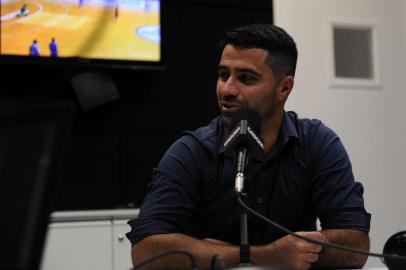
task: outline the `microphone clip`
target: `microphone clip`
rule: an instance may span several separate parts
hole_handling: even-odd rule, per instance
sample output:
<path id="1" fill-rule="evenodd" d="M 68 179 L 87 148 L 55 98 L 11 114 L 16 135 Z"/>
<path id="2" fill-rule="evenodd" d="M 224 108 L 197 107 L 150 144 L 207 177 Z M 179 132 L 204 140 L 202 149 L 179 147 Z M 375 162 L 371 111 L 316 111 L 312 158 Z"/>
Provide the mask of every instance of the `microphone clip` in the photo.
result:
<path id="1" fill-rule="evenodd" d="M 243 192 L 244 183 L 245 177 L 243 173 L 242 172 L 238 172 L 236 175 L 235 180 L 235 190 L 238 194 L 242 194 Z"/>

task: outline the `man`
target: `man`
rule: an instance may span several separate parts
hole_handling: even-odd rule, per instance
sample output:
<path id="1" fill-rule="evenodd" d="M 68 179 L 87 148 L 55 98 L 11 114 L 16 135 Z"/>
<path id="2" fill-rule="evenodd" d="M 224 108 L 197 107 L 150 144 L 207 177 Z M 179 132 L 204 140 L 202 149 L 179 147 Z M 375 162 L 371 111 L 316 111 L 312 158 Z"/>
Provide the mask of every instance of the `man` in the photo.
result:
<path id="1" fill-rule="evenodd" d="M 35 38 L 29 48 L 29 55 L 32 56 L 40 56 L 40 50 L 39 45 L 36 39 Z"/>
<path id="2" fill-rule="evenodd" d="M 20 10 L 17 15 L 17 17 L 23 17 L 28 16 L 28 11 L 27 4 L 23 4 L 23 5 L 20 9 Z"/>
<path id="3" fill-rule="evenodd" d="M 344 147 L 335 133 L 317 120 L 299 119 L 294 112 L 285 112 L 284 105 L 293 87 L 297 56 L 297 49 L 294 41 L 284 30 L 276 26 L 255 24 L 241 27 L 224 34 L 222 44 L 222 54 L 218 70 L 217 95 L 222 116 L 213 120 L 210 124 L 195 131 L 186 133 L 170 147 L 155 170 L 153 179 L 137 220 L 131 221 L 132 231 L 127 235 L 133 244 L 132 254 L 134 264 L 160 252 L 177 249 L 186 250 L 196 258 L 199 268 L 208 268 L 213 255 L 219 254 L 229 267 L 239 262 L 239 240 L 240 209 L 233 189 L 235 173 L 232 159 L 224 155 L 223 143 L 229 132 L 232 115 L 242 107 L 252 108 L 261 116 L 261 136 L 264 142 L 265 161 L 251 160 L 247 167 L 247 190 L 249 204 L 258 212 L 299 234 L 313 239 L 340 244 L 369 251 L 368 235 L 370 218 L 364 207 L 362 185 L 354 181 L 350 162 Z M 366 257 L 323 247 L 282 233 L 255 217 L 249 215 L 248 222 L 249 238 L 251 246 L 251 262 L 260 265 L 269 265 L 284 269 L 307 269 L 311 267 L 360 268 L 365 264 Z M 150 266 L 156 268 L 187 268 L 188 260 L 181 256 L 173 256 L 160 259 Z M 322 230 L 316 231 L 316 218 L 320 219 Z"/>
<path id="4" fill-rule="evenodd" d="M 52 38 L 50 43 L 49 44 L 50 56 L 53 57 L 58 57 L 58 48 L 55 38 Z"/>

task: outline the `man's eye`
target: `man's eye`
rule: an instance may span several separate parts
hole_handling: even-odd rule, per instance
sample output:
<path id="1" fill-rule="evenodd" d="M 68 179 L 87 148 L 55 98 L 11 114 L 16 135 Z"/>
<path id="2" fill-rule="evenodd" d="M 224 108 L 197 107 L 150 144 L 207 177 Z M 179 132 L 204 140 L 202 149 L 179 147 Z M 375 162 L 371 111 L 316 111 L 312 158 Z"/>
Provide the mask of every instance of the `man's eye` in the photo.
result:
<path id="1" fill-rule="evenodd" d="M 246 83 L 247 84 L 256 82 L 258 79 L 254 76 L 247 74 L 243 74 L 239 76 L 239 80 L 243 83 Z"/>
<path id="2" fill-rule="evenodd" d="M 219 79 L 223 81 L 227 81 L 229 77 L 229 72 L 225 71 L 219 71 L 218 74 Z"/>

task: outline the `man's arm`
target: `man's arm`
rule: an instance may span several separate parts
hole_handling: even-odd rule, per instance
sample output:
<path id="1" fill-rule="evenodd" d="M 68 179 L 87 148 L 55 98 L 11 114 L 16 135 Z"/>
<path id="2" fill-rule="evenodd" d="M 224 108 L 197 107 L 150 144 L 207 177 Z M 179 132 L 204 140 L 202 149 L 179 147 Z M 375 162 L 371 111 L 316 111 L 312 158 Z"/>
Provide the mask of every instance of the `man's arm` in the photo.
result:
<path id="1" fill-rule="evenodd" d="M 317 268 L 361 268 L 366 264 L 367 256 L 362 255 L 354 253 L 343 251 L 331 248 L 323 247 L 322 251 L 319 256 L 319 260 L 313 265 Z M 321 232 L 326 238 L 328 242 L 353 248 L 368 252 L 369 250 L 369 238 L 367 233 L 360 231 L 356 230 L 344 229 L 329 229 L 321 231 Z"/>
<path id="2" fill-rule="evenodd" d="M 210 269 L 211 260 L 214 255 L 221 255 L 222 258 L 227 265 L 237 265 L 239 258 L 239 247 L 227 244 L 223 244 L 219 241 L 211 240 L 208 241 L 196 239 L 187 235 L 176 233 L 171 233 L 167 234 L 160 234 L 149 236 L 132 246 L 132 256 L 133 264 L 135 265 L 148 258 L 159 253 L 172 250 L 181 250 L 189 252 L 196 260 L 199 269 Z M 190 261 L 185 255 L 170 255 L 156 260 L 144 268 L 142 269 L 190 269 Z"/>
<path id="3" fill-rule="evenodd" d="M 220 255 L 227 266 L 235 266 L 239 261 L 239 246 L 234 246 L 214 239 L 200 240 L 182 234 L 174 233 L 169 234 L 160 234 L 147 237 L 134 245 L 132 249 L 132 256 L 134 265 L 150 257 L 159 253 L 171 250 L 183 250 L 188 252 L 196 259 L 199 269 L 208 269 L 211 264 L 211 260 L 214 255 Z M 251 246 L 251 262 L 258 265 L 270 265 L 292 270 L 304 270 L 309 269 L 314 262 L 318 260 L 318 254 L 321 250 L 321 246 L 288 235 L 270 244 L 261 246 Z M 183 255 L 171 255 L 157 260 L 144 269 L 190 269 L 190 262 L 188 258 Z M 321 241 L 326 241 L 324 235 L 319 232 L 299 232 L 299 234 Z"/>
<path id="4" fill-rule="evenodd" d="M 321 227 L 332 228 L 355 228 L 353 229 L 328 229 L 321 231 L 328 241 L 335 244 L 346 246 L 365 251 L 369 251 L 369 242 L 368 233 L 370 226 L 370 219 L 371 215 L 365 210 L 362 184 L 354 180 L 351 163 L 348 155 L 339 137 L 330 129 L 321 124 L 313 139 L 312 155 L 313 157 L 314 168 L 312 183 L 312 196 L 317 215 L 320 220 Z M 321 268 L 362 268 L 368 257 L 330 248 L 323 248 L 319 260 L 315 265 Z"/>

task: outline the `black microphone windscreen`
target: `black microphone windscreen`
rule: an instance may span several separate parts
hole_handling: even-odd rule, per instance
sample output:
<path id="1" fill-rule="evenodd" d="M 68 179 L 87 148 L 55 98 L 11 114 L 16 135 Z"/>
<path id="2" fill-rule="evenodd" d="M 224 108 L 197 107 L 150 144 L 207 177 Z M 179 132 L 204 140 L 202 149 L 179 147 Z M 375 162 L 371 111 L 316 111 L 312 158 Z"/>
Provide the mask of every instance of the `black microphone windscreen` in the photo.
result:
<path id="1" fill-rule="evenodd" d="M 242 108 L 235 112 L 233 116 L 231 121 L 232 127 L 234 127 L 242 120 L 246 120 L 255 131 L 258 135 L 261 131 L 261 122 L 259 114 L 253 109 L 248 107 L 242 107 Z"/>
<path id="2" fill-rule="evenodd" d="M 234 113 L 232 120 L 233 128 L 225 139 L 223 146 L 224 146 L 224 152 L 226 156 L 235 156 L 236 151 L 242 147 L 246 148 L 250 156 L 258 160 L 262 160 L 264 151 L 264 146 L 260 136 L 261 123 L 259 114 L 254 110 L 250 108 L 244 107 Z"/>

